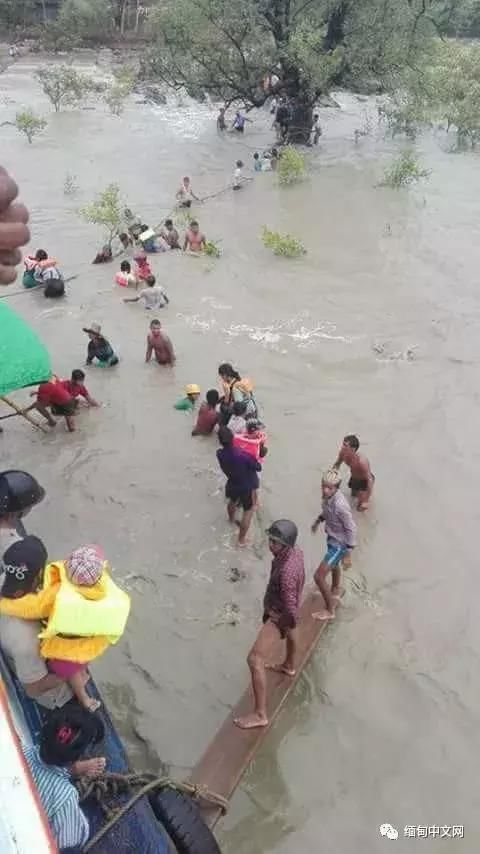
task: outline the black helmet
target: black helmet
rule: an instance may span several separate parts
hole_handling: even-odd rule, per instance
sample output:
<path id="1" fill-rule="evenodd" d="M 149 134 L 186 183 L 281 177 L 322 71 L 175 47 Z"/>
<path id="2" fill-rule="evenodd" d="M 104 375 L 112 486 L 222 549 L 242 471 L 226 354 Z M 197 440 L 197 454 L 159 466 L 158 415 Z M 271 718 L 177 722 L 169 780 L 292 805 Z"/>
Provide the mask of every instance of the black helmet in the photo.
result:
<path id="1" fill-rule="evenodd" d="M 0 472 L 0 517 L 9 513 L 20 513 L 39 503 L 45 497 L 45 491 L 39 484 L 35 478 L 27 472 L 19 470 L 9 470 Z"/>
<path id="2" fill-rule="evenodd" d="M 270 539 L 291 547 L 295 546 L 298 533 L 298 529 L 295 523 L 286 519 L 281 519 L 272 523 L 270 527 L 266 531 Z"/>

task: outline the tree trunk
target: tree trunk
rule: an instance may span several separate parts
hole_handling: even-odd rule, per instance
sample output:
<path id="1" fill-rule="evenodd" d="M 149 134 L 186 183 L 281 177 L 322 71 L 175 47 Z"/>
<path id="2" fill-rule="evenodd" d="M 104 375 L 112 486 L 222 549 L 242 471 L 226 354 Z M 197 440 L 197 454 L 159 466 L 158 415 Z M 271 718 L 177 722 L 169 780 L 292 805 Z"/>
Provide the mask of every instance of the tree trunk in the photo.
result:
<path id="1" fill-rule="evenodd" d="M 127 12 L 129 4 L 129 0 L 123 0 L 120 23 L 120 32 L 123 37 L 125 30 L 125 25 Z"/>
<path id="2" fill-rule="evenodd" d="M 310 140 L 312 124 L 313 124 L 313 110 L 310 102 L 306 102 L 301 94 L 291 101 L 291 109 L 292 115 L 287 137 L 288 143 L 301 144 L 307 145 Z"/>
<path id="3" fill-rule="evenodd" d="M 344 30 L 346 16 L 350 5 L 349 0 L 342 0 L 337 7 L 333 10 L 328 19 L 326 35 L 324 41 L 324 47 L 326 51 L 333 51 L 339 45 L 343 43 L 345 35 Z"/>

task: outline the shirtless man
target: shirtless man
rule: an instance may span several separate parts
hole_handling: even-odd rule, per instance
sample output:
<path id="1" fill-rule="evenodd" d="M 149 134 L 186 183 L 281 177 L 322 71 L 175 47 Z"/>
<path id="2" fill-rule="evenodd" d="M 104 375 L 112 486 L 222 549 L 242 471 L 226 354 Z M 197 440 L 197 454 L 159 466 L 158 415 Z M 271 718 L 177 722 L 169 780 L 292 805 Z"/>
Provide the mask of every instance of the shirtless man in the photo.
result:
<path id="1" fill-rule="evenodd" d="M 368 509 L 370 499 L 375 481 L 375 477 L 371 471 L 369 460 L 365 456 L 358 453 L 360 445 L 358 437 L 352 434 L 345 437 L 337 459 L 332 468 L 339 470 L 343 462 L 350 468 L 351 476 L 348 485 L 351 490 L 352 497 L 357 500 L 357 510 L 362 512 Z"/>
<path id="2" fill-rule="evenodd" d="M 190 208 L 192 203 L 192 199 L 195 199 L 197 202 L 201 200 L 195 195 L 191 186 L 190 178 L 186 176 L 182 179 L 182 183 L 176 195 L 180 207 Z"/>
<path id="3" fill-rule="evenodd" d="M 273 557 L 270 576 L 263 603 L 263 626 L 246 660 L 250 669 L 254 699 L 254 712 L 235 719 L 234 724 L 243 729 L 248 729 L 268 726 L 266 669 L 272 670 L 292 678 L 296 675 L 295 662 L 297 647 L 297 636 L 296 627 L 300 602 L 305 580 L 304 560 L 302 551 L 296 547 L 297 527 L 292 521 L 283 519 L 275 521 L 266 532 L 269 538 L 269 547 Z M 281 664 L 267 664 L 266 658 L 271 648 L 280 638 L 286 640 L 286 656 Z"/>
<path id="4" fill-rule="evenodd" d="M 189 250 L 190 251 L 196 253 L 202 252 L 205 248 L 206 239 L 204 234 L 200 232 L 198 221 L 192 220 L 189 227 L 186 232 L 183 248 L 183 251 Z"/>

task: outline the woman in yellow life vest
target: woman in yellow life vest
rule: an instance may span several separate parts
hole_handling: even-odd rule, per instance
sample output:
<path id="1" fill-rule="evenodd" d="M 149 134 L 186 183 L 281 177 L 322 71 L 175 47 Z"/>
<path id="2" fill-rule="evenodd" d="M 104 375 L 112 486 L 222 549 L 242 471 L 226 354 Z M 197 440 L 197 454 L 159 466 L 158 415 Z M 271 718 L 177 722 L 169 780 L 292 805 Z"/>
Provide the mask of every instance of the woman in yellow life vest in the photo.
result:
<path id="1" fill-rule="evenodd" d="M 25 595 L 19 599 L 0 598 L 0 614 L 33 620 L 42 619 L 47 622 L 40 636 L 40 654 L 48 660 L 49 669 L 58 676 L 68 681 L 79 702 L 91 711 L 95 711 L 101 703 L 87 695 L 86 685 L 89 679 L 87 668 L 88 663 L 103 654 L 108 647 L 118 641 L 125 629 L 130 607 L 130 597 L 113 582 L 108 570 L 108 564 L 101 549 L 95 545 L 87 545 L 74 550 L 67 560 L 50 563 L 45 567 L 42 589 L 38 593 Z"/>
<path id="2" fill-rule="evenodd" d="M 221 409 L 222 423 L 227 424 L 233 409 L 233 403 L 244 401 L 247 405 L 245 417 L 257 417 L 257 408 L 253 392 L 253 382 L 248 378 L 242 378 L 238 372 L 228 363 L 222 363 L 219 367 L 218 372 L 222 383 L 223 391 L 223 398 L 221 402 Z"/>

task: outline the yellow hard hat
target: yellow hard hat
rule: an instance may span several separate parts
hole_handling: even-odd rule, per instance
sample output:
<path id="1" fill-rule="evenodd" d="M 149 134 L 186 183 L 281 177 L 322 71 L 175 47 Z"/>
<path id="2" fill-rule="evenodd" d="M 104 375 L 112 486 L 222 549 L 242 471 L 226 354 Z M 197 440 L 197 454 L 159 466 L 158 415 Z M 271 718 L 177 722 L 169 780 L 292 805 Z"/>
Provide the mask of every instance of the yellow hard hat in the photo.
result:
<path id="1" fill-rule="evenodd" d="M 185 390 L 187 395 L 195 394 L 199 394 L 202 392 L 201 391 L 200 387 L 196 384 L 188 384 Z"/>

